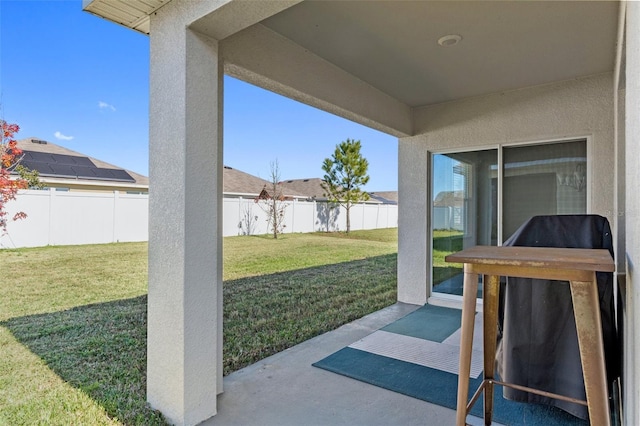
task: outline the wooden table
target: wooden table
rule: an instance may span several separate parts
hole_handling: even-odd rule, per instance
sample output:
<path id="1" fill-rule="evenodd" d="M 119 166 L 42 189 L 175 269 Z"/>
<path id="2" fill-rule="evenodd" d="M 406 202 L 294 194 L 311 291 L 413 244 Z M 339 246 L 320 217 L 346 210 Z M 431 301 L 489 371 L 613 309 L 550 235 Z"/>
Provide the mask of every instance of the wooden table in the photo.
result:
<path id="1" fill-rule="evenodd" d="M 484 425 L 490 425 L 493 411 L 493 385 L 497 384 L 551 397 L 581 403 L 588 406 L 589 417 L 592 425 L 606 426 L 610 424 L 603 343 L 596 276 L 595 271 L 614 272 L 614 264 L 609 251 L 602 249 L 584 249 L 562 248 L 476 246 L 444 257 L 446 262 L 464 263 L 464 282 L 456 424 L 460 426 L 465 425 L 467 413 L 484 390 Z M 494 380 L 495 357 L 497 334 L 499 282 L 501 276 L 569 281 L 574 309 L 587 401 L 583 401 L 526 387 Z M 467 405 L 478 278 L 478 274 L 483 275 L 483 304 L 484 380 Z"/>

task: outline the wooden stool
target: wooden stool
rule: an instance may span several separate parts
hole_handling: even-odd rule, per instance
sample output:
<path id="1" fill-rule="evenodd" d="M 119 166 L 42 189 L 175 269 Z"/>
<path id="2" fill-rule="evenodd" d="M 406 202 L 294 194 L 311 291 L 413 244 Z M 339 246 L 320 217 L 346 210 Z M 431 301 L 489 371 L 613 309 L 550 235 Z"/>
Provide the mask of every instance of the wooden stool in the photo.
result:
<path id="1" fill-rule="evenodd" d="M 490 425 L 492 420 L 494 383 L 554 398 L 563 399 L 587 405 L 591 424 L 601 426 L 610 426 L 602 330 L 596 276 L 595 271 L 614 272 L 614 264 L 609 251 L 602 249 L 584 249 L 564 248 L 476 246 L 445 257 L 445 261 L 464 264 L 464 280 L 456 422 L 458 426 L 465 426 L 467 414 L 480 395 L 484 391 L 484 425 Z M 494 380 L 494 372 L 497 337 L 499 282 L 502 276 L 569 281 L 573 303 L 587 402 L 539 390 Z M 479 274 L 483 276 L 483 332 L 484 380 L 467 405 L 476 300 Z"/>

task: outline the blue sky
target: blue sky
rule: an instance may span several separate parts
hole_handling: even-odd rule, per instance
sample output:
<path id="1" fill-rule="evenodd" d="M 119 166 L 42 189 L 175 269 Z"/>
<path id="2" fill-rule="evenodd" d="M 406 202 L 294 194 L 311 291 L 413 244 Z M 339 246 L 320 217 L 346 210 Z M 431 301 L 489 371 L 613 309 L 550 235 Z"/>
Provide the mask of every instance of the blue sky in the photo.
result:
<path id="1" fill-rule="evenodd" d="M 148 104 L 149 44 L 148 37 L 82 11 L 80 1 L 16 1 L 0 0 L 0 116 L 9 122 L 20 124 L 19 138 L 34 137 L 46 140 L 148 176 Z M 324 158 L 329 157 L 338 143 L 348 138 L 361 140 L 363 154 L 369 162 L 370 183 L 365 188 L 370 191 L 397 190 L 397 138 L 321 111 L 229 77 L 225 77 L 224 157 L 226 165 L 265 178 L 269 178 L 270 162 L 278 159 L 282 179 L 322 177 L 321 165 Z"/>

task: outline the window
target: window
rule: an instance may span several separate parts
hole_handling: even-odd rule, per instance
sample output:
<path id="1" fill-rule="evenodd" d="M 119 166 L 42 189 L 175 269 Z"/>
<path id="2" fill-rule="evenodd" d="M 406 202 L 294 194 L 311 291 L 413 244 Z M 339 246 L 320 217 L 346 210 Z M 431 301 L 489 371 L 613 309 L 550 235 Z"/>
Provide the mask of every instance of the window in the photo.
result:
<path id="1" fill-rule="evenodd" d="M 554 214 L 582 214 L 587 212 L 586 200 L 587 152 L 586 140 L 530 145 L 506 146 L 495 149 L 437 154 L 432 155 L 432 283 L 434 292 L 452 295 L 462 295 L 462 271 L 460 266 L 443 262 L 446 255 L 474 245 L 498 245 L 508 238 L 522 223 L 532 216 Z"/>

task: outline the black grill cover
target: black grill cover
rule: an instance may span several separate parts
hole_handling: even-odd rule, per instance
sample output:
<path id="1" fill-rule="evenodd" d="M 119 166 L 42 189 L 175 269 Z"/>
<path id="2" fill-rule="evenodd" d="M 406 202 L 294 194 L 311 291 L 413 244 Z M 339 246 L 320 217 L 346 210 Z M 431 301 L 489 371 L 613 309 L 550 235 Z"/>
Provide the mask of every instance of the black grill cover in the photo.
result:
<path id="1" fill-rule="evenodd" d="M 586 399 L 569 282 L 508 277 L 503 292 L 499 349 L 497 355 L 497 371 L 504 381 L 584 400 Z M 503 245 L 512 246 L 584 248 L 607 248 L 613 256 L 613 243 L 608 219 L 597 215 L 560 215 L 556 216 L 537 216 L 530 219 L 519 228 Z M 609 385 L 619 376 L 620 364 L 615 326 L 613 273 L 599 273 L 597 277 L 608 381 Z M 504 397 L 512 400 L 553 405 L 583 419 L 588 419 L 587 406 L 541 396 L 504 387 Z"/>

